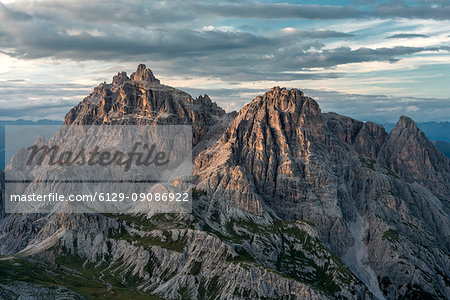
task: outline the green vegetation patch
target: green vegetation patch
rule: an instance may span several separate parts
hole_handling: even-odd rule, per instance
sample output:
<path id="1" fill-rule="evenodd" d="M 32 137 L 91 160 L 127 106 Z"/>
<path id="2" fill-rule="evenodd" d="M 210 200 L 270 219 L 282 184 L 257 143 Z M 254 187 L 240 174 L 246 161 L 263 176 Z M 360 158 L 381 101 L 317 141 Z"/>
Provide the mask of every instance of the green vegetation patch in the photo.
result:
<path id="1" fill-rule="evenodd" d="M 387 240 L 393 243 L 393 242 L 397 242 L 399 239 L 399 235 L 397 231 L 395 230 L 390 229 L 390 230 L 385 231 L 382 236 L 382 238 Z"/>
<path id="2" fill-rule="evenodd" d="M 154 236 L 150 235 L 142 237 L 137 238 L 135 245 L 137 246 L 141 246 L 148 249 L 152 246 L 158 246 L 170 250 L 178 252 L 182 252 L 186 244 L 187 240 L 187 233 L 183 234 L 185 235 L 178 239 L 172 239 L 172 231 L 163 231 L 162 233 L 163 237 Z"/>
<path id="3" fill-rule="evenodd" d="M 387 167 L 383 165 L 381 165 L 382 168 L 386 170 L 386 175 L 388 175 L 394 177 L 398 179 L 400 179 L 400 178 L 397 174 Z"/>
<path id="4" fill-rule="evenodd" d="M 363 166 L 372 170 L 375 171 L 375 168 L 376 160 L 372 159 L 368 159 L 361 156 L 359 156 L 360 161 Z"/>
<path id="5" fill-rule="evenodd" d="M 340 284 L 349 285 L 356 284 L 358 280 L 353 274 L 342 262 L 338 257 L 328 253 L 319 239 L 311 235 L 301 227 L 312 225 L 303 221 L 285 221 L 277 220 L 273 224 L 267 225 L 258 224 L 249 220 L 231 220 L 225 225 L 226 233 L 225 240 L 230 241 L 235 245 L 236 257 L 227 257 L 228 261 L 245 265 L 263 268 L 284 277 L 308 284 L 317 290 L 324 292 L 329 295 L 334 295 L 342 290 Z M 269 235 L 275 235 L 281 237 L 282 245 L 275 266 L 275 270 L 260 264 L 250 252 L 244 246 L 246 242 L 254 239 L 260 237 L 259 242 L 265 244 L 265 238 Z M 316 258 L 325 262 L 324 264 L 318 265 L 315 261 Z M 219 237 L 223 236 L 225 234 L 220 234 Z M 271 243 L 269 239 L 266 243 Z M 269 248 L 273 246 L 268 245 Z"/>
<path id="6" fill-rule="evenodd" d="M 114 218 L 118 220 L 123 225 L 125 224 L 137 230 L 150 231 L 158 229 L 194 229 L 197 224 L 198 224 L 198 220 L 194 216 L 189 214 L 173 213 L 157 213 L 149 218 L 144 214 L 103 214 L 110 218 Z"/>
<path id="7" fill-rule="evenodd" d="M 203 263 L 199 261 L 195 261 L 195 263 L 194 261 L 190 268 L 189 274 L 195 276 L 199 274 L 201 269 L 202 264 Z"/>
<path id="8" fill-rule="evenodd" d="M 92 264 L 84 263 L 80 257 L 68 254 L 65 254 L 57 258 L 54 265 L 44 264 L 24 259 L 15 259 L 7 261 L 0 261 L 0 283 L 8 284 L 17 281 L 38 284 L 50 287 L 64 286 L 82 295 L 88 299 L 103 299 L 108 300 L 113 299 L 126 300 L 124 299 L 151 300 L 159 300 L 163 298 L 152 295 L 144 294 L 121 283 L 116 279 L 112 280 L 106 276 L 103 277 L 104 283 L 99 277 L 103 266 L 96 267 Z"/>
<path id="9" fill-rule="evenodd" d="M 199 199 L 203 196 L 207 196 L 207 192 L 201 189 L 196 188 L 192 188 L 192 197 L 194 201 Z"/>

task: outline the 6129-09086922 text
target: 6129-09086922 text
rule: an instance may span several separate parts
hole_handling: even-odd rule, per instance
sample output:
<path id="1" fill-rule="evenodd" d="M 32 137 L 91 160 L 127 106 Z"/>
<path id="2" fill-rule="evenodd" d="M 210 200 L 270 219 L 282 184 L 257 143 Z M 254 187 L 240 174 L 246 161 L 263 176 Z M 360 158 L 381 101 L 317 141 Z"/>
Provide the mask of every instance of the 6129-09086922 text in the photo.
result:
<path id="1" fill-rule="evenodd" d="M 189 193 L 186 192 L 182 193 L 133 193 L 129 194 L 121 193 L 100 193 L 96 192 L 92 194 L 74 194 L 66 195 L 57 193 L 39 194 L 31 193 L 33 194 L 14 194 L 10 195 L 10 201 L 14 202 L 18 201 L 23 202 L 93 202 L 97 201 L 102 202 L 120 202 L 130 200 L 134 202 L 142 202 L 146 201 L 151 202 L 189 202 Z"/>

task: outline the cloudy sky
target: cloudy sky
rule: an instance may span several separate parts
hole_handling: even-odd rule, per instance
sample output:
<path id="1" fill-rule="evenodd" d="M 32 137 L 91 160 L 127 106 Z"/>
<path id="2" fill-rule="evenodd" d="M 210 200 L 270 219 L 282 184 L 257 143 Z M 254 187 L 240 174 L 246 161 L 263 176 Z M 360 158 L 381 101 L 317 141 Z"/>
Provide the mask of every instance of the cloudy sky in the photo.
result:
<path id="1" fill-rule="evenodd" d="M 419 121 L 450 121 L 450 0 L 384 1 L 351 0 L 347 1 L 218 1 L 216 5 L 211 1 L 160 1 L 120 0 L 109 3 L 98 0 L 28 0 L 0 1 L 0 119 L 48 119 L 61 120 L 69 109 L 88 95 L 93 87 L 104 81 L 110 82 L 113 75 L 119 71 L 133 72 L 138 63 L 145 63 L 163 83 L 180 88 L 196 96 L 205 93 L 227 110 L 237 110 L 256 96 L 276 85 L 301 89 L 318 101 L 324 111 L 333 111 L 360 119 L 382 122 L 395 121 L 401 115 L 408 115 Z"/>

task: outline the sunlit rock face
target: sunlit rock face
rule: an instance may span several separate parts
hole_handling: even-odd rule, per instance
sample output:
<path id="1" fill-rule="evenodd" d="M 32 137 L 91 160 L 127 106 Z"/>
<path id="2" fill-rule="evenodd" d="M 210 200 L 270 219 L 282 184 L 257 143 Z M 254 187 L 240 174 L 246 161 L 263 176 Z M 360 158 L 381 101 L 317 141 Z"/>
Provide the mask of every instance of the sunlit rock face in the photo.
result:
<path id="1" fill-rule="evenodd" d="M 125 216 L 105 215 L 0 215 L 0 254 L 29 256 L 49 262 L 50 266 L 69 253 L 98 266 L 96 271 L 113 277 L 124 283 L 133 282 L 140 293 L 154 294 L 170 300 L 185 297 L 192 299 L 266 299 L 270 298 L 319 299 L 342 298 L 350 299 L 449 298 L 449 249 L 449 161 L 426 138 L 411 119 L 402 117 L 389 135 L 380 124 L 360 121 L 333 113 L 322 113 L 317 102 L 296 89 L 274 88 L 250 102 L 238 113 L 226 113 L 206 95 L 195 98 L 177 89 L 163 85 L 145 65 L 141 65 L 129 78 L 125 72 L 118 73 L 109 84 L 103 83 L 65 116 L 65 124 L 189 124 L 193 126 L 194 180 L 193 214 Z"/>

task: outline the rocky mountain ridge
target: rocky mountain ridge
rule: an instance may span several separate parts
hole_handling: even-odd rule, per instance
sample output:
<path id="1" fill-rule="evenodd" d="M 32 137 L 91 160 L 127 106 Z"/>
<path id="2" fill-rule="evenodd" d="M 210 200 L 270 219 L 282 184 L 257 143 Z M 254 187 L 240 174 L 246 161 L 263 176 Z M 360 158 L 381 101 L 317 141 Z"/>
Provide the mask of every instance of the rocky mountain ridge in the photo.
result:
<path id="1" fill-rule="evenodd" d="M 114 76 L 111 84 L 103 83 L 96 87 L 93 92 L 67 114 L 64 120 L 64 124 L 69 125 L 146 125 L 193 125 L 193 142 L 195 146 L 210 129 L 227 119 L 228 114 L 206 95 L 193 98 L 188 94 L 179 90 L 162 84 L 145 65 L 141 64 L 129 78 L 125 72 L 121 72 Z"/>
<path id="2" fill-rule="evenodd" d="M 33 263 L 70 270 L 68 277 L 78 275 L 95 281 L 104 287 L 103 295 L 118 295 L 117 282 L 132 287 L 133 292 L 150 294 L 169 299 L 323 299 L 336 298 L 359 299 L 400 299 L 449 298 L 449 226 L 448 209 L 450 168 L 449 161 L 426 138 L 411 119 L 403 116 L 389 135 L 380 124 L 359 121 L 332 113 L 322 113 L 317 102 L 295 89 L 274 88 L 250 102 L 237 114 L 224 112 L 205 95 L 195 99 L 183 92 L 161 84 L 149 69 L 142 65 L 129 78 L 125 72 L 118 73 L 110 84 L 102 83 L 66 116 L 64 124 L 192 124 L 194 136 L 194 201 L 192 215 L 2 215 L 0 221 L 0 253 L 9 259 L 32 258 Z M 77 264 L 66 262 L 70 257 L 76 257 Z"/>

